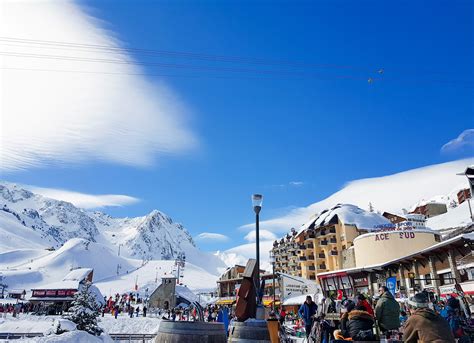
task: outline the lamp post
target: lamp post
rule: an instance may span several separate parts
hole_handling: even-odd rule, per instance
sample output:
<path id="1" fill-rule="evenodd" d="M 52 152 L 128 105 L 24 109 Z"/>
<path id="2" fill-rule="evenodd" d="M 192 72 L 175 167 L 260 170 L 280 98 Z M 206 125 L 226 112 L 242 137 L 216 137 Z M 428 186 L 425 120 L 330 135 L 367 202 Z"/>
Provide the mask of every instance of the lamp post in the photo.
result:
<path id="1" fill-rule="evenodd" d="M 470 197 L 470 198 L 465 199 L 467 200 L 471 218 L 471 222 L 472 220 L 474 223 L 474 216 L 472 211 L 470 199 L 474 197 L 473 191 L 474 193 L 474 165 L 466 168 L 466 170 L 462 173 L 456 174 L 459 175 L 463 175 L 467 177 L 469 183 Z"/>
<path id="2" fill-rule="evenodd" d="M 272 250 L 270 253 L 270 261 L 272 265 L 272 269 L 273 295 L 272 310 L 275 311 L 276 294 L 275 279 L 275 256 Z"/>
<path id="3" fill-rule="evenodd" d="M 257 273 L 256 277 L 257 285 L 257 306 L 261 304 L 261 301 L 259 293 L 260 289 L 260 253 L 259 230 L 259 214 L 261 210 L 262 206 L 263 199 L 263 195 L 259 194 L 253 194 L 252 197 L 252 202 L 254 211 L 256 215 L 256 255 Z"/>

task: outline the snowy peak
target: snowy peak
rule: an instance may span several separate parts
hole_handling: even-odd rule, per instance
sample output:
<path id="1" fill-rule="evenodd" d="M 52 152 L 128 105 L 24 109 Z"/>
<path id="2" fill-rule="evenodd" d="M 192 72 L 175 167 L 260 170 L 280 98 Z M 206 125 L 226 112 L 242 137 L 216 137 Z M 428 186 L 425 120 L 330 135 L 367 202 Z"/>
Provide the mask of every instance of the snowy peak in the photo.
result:
<path id="1" fill-rule="evenodd" d="M 114 218 L 102 212 L 89 212 L 79 208 L 68 202 L 48 198 L 29 191 L 18 185 L 0 181 L 0 239 L 4 244 L 0 243 L 0 251 L 18 248 L 58 248 L 65 244 L 79 244 L 76 239 L 81 239 L 85 242 L 97 242 L 122 255 L 143 260 L 162 259 L 173 259 L 182 253 L 195 257 L 214 273 L 221 265 L 220 261 L 210 262 L 208 256 L 204 253 L 199 251 L 189 233 L 181 224 L 173 222 L 171 218 L 162 212 L 155 210 L 143 217 L 131 218 Z"/>

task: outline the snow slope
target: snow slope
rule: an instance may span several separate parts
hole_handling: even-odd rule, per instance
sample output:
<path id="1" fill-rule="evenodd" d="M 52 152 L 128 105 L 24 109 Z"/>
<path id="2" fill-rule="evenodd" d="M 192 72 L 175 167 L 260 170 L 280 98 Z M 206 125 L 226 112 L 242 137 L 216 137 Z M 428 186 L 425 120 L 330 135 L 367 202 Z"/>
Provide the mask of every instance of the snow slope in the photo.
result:
<path id="1" fill-rule="evenodd" d="M 114 218 L 102 212 L 89 212 L 76 207 L 70 203 L 41 196 L 25 189 L 18 185 L 0 181 L 0 253 L 10 250 L 21 249 L 44 249 L 50 247 L 59 248 L 71 239 L 81 238 L 91 242 L 97 242 L 115 253 L 120 249 L 122 256 L 140 260 L 168 260 L 176 258 L 180 254 L 185 253 L 188 260 L 202 267 L 210 273 L 217 275 L 225 268 L 225 264 L 218 258 L 209 253 L 201 251 L 197 248 L 189 232 L 180 224 L 175 222 L 165 214 L 157 210 L 153 211 L 145 216 L 134 218 Z M 100 274 L 100 266 L 95 270 Z M 86 261 L 74 261 L 79 264 Z M 96 264 L 99 260 L 89 262 Z"/>
<path id="2" fill-rule="evenodd" d="M 464 171 L 467 166 L 474 164 L 474 158 L 462 160 L 439 164 L 411 170 L 387 176 L 357 180 L 349 183 L 342 189 L 325 199 L 305 207 L 295 209 L 283 216 L 264 221 L 260 225 L 266 229 L 280 233 L 286 233 L 292 227 L 299 227 L 308 221 L 310 217 L 319 213 L 340 203 L 349 203 L 367 210 L 370 202 L 376 210 L 400 213 L 405 209 L 409 209 L 419 201 L 442 197 L 468 186 L 464 176 L 455 175 Z M 251 229 L 254 224 L 248 224 L 243 228 Z M 459 222 L 463 222 L 465 218 L 459 218 Z"/>

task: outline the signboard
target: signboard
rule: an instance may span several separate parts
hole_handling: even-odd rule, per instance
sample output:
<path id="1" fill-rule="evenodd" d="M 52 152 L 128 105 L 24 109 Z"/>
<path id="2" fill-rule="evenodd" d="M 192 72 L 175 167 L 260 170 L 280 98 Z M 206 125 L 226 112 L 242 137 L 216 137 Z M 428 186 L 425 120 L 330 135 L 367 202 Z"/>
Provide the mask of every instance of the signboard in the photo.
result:
<path id="1" fill-rule="evenodd" d="M 392 295 L 395 296 L 396 288 L 396 277 L 394 276 L 390 277 L 386 280 L 386 286 L 389 290 Z"/>
<path id="2" fill-rule="evenodd" d="M 285 274 L 279 274 L 279 277 L 281 285 L 281 298 L 282 300 L 300 295 L 308 294 L 312 295 L 317 293 L 321 293 L 321 288 L 317 285 L 315 281 L 309 280 L 299 277 L 289 275 Z"/>

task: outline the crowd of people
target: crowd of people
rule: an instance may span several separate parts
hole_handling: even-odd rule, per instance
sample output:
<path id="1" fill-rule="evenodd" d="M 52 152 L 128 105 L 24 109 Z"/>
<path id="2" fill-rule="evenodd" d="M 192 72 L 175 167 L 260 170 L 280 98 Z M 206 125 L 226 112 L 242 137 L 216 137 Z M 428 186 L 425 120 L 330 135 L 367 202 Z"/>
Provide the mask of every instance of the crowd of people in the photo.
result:
<path id="1" fill-rule="evenodd" d="M 465 315 L 460 302 L 456 297 L 451 297 L 445 301 L 431 301 L 427 292 L 417 293 L 406 302 L 398 302 L 386 287 L 382 286 L 379 290 L 379 296 L 372 299 L 359 294 L 353 299 L 344 299 L 336 320 L 326 320 L 327 313 L 335 312 L 334 299 L 330 299 L 329 306 L 324 310 L 319 309 L 317 305 L 309 295 L 299 309 L 298 314 L 303 323 L 307 337 L 325 343 L 335 340 L 364 341 L 384 340 L 390 338 L 408 343 L 425 342 L 456 342 L 460 343 L 471 342 L 470 334 L 471 318 Z M 280 323 L 285 324 L 286 313 L 283 309 L 280 313 Z"/>

